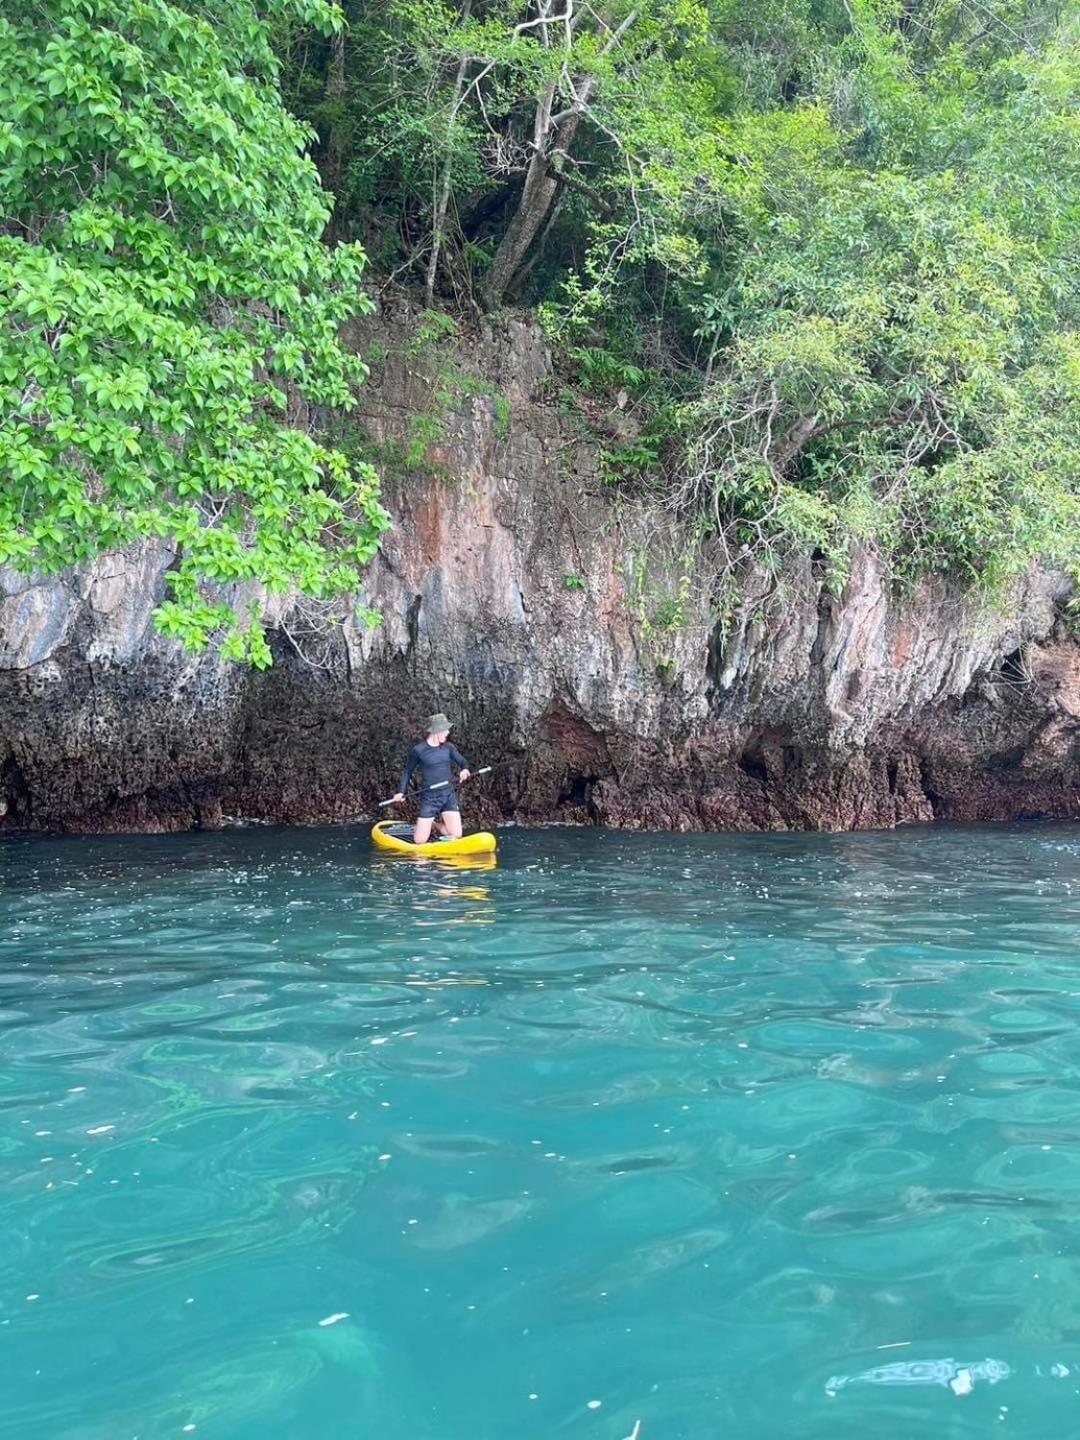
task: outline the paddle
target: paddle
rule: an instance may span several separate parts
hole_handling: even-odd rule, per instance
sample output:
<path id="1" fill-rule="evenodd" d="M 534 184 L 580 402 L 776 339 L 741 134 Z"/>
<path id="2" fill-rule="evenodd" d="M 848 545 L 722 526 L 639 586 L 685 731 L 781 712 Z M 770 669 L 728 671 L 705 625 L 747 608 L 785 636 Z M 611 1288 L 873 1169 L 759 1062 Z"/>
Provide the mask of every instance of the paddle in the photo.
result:
<path id="1" fill-rule="evenodd" d="M 429 786 L 421 787 L 420 791 L 412 793 L 422 794 L 426 792 L 448 787 L 456 782 L 450 781 L 437 782 Z M 470 773 L 470 779 L 489 773 L 499 767 L 493 766 L 487 766 Z M 384 808 L 395 803 L 395 797 L 379 802 L 378 808 Z"/>

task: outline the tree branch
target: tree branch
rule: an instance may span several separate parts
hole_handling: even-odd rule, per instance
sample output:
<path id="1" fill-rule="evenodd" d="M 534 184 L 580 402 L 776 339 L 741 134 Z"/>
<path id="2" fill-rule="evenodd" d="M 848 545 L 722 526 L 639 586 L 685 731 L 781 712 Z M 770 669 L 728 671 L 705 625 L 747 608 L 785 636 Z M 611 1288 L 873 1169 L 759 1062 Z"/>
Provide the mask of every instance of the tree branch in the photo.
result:
<path id="1" fill-rule="evenodd" d="M 564 168 L 564 162 L 570 159 L 562 150 L 551 151 L 552 169 L 563 186 L 572 191 L 580 194 L 591 201 L 605 216 L 611 216 L 614 212 L 614 207 L 608 199 Z"/>
<path id="2" fill-rule="evenodd" d="M 446 141 L 446 151 L 441 179 L 438 185 L 433 208 L 432 236 L 431 247 L 425 274 L 425 295 L 428 308 L 432 307 L 439 259 L 444 237 L 446 216 L 449 203 L 452 178 L 452 147 L 453 125 L 463 99 L 463 88 L 468 68 L 472 61 L 470 56 L 462 56 L 459 62 L 454 84 L 454 100 L 451 106 Z M 461 17 L 464 22 L 470 18 L 472 0 L 465 0 Z"/>

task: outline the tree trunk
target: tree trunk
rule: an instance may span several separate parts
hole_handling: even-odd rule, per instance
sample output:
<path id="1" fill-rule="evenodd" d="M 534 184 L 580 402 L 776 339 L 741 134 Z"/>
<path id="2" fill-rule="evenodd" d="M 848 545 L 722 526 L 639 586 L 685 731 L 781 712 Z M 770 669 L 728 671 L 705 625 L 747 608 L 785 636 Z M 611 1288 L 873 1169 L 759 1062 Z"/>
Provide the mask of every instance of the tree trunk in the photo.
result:
<path id="1" fill-rule="evenodd" d="M 330 40 L 330 59 L 328 83 L 328 93 L 335 98 L 342 98 L 345 92 L 345 37 L 344 30 L 338 30 L 333 33 Z"/>
<path id="2" fill-rule="evenodd" d="M 815 413 L 802 415 L 779 441 L 771 458 L 774 470 L 779 475 L 783 475 L 788 468 L 800 455 L 807 442 L 813 437 L 817 429 L 819 416 Z"/>
<path id="3" fill-rule="evenodd" d="M 340 195 L 344 164 L 344 154 L 343 113 L 346 93 L 345 66 L 345 38 L 344 29 L 332 33 L 330 40 L 330 50 L 327 80 L 327 96 L 335 105 L 339 112 L 332 121 L 327 147 L 326 170 L 326 186 L 336 200 L 330 223 L 330 235 L 332 239 L 336 238 L 337 225 L 336 218 Z"/>
<path id="4" fill-rule="evenodd" d="M 496 309 L 512 285 L 524 262 L 534 241 L 543 228 L 564 182 L 552 162 L 553 156 L 560 152 L 565 165 L 596 85 L 595 75 L 570 87 L 573 97 L 571 106 L 557 114 L 553 113 L 556 90 L 554 83 L 548 87 L 538 102 L 534 122 L 533 151 L 527 171 L 520 203 L 482 284 L 481 297 L 486 309 Z M 618 46 L 627 30 L 636 22 L 638 11 L 635 7 L 610 33 L 600 53 L 605 55 Z M 548 26 L 556 23 L 545 7 L 543 11 L 545 46 L 548 42 Z M 571 59 L 571 42 L 567 36 L 567 58 Z"/>
<path id="5" fill-rule="evenodd" d="M 470 60 L 469 56 L 462 56 L 457 70 L 447 132 L 447 152 L 444 159 L 441 179 L 438 183 L 434 199 L 431 246 L 425 276 L 425 295 L 428 308 L 432 307 L 439 260 L 445 233 L 445 225 L 451 191 L 453 154 L 453 129 L 461 102 L 462 91 Z M 461 17 L 464 22 L 470 17 L 472 0 L 465 0 Z"/>
<path id="6" fill-rule="evenodd" d="M 496 309 L 511 286 L 517 273 L 525 261 L 531 246 L 544 225 L 561 188 L 561 181 L 551 162 L 551 148 L 557 148 L 565 152 L 573 142 L 580 124 L 580 115 L 574 113 L 555 133 L 555 146 L 551 146 L 551 135 L 546 133 L 544 142 L 535 148 L 528 168 L 520 202 L 509 227 L 501 242 L 483 283 L 482 296 L 486 309 Z M 550 111 L 551 98 L 545 97 L 546 108 Z"/>

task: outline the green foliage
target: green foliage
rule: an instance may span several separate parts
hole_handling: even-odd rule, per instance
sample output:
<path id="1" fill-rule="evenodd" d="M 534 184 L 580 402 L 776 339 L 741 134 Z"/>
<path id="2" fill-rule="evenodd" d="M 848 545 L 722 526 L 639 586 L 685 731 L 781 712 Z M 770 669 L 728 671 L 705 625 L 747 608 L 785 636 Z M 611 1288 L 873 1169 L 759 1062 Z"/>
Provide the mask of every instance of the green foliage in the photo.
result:
<path id="1" fill-rule="evenodd" d="M 373 470 L 308 434 L 313 407 L 348 407 L 365 368 L 338 343 L 339 325 L 366 305 L 359 290 L 362 256 L 356 247 L 326 248 L 321 239 L 331 207 L 303 150 L 308 135 L 281 107 L 266 24 L 249 0 L 8 0 L 0 24 L 0 341 L 0 563 L 52 571 L 143 539 L 160 538 L 178 549 L 158 627 L 195 650 L 221 635 L 226 656 L 265 666 L 270 655 L 254 609 L 236 609 L 223 588 L 240 582 L 322 598 L 351 592 L 388 523 Z M 326 0 L 274 0 L 260 12 L 331 29 L 338 19 Z"/>
<path id="2" fill-rule="evenodd" d="M 408 470 L 419 470 L 426 467 L 429 448 L 445 439 L 445 428 L 441 415 L 431 413 L 421 412 L 410 417 L 408 429 L 408 442 L 405 453 L 404 464 Z"/>
<path id="3" fill-rule="evenodd" d="M 443 342 L 455 338 L 458 332 L 457 323 L 453 316 L 443 311 L 428 309 L 423 312 L 419 323 L 406 348 L 406 352 L 412 359 L 430 352 Z"/>
<path id="4" fill-rule="evenodd" d="M 338 233 L 361 239 L 378 267 L 393 271 L 414 250 L 415 216 L 433 207 L 433 174 L 447 161 L 454 196 L 482 191 L 487 185 L 483 155 L 483 132 L 475 104 L 454 108 L 453 85 L 458 26 L 452 6 L 424 0 L 341 0 L 341 11 L 347 22 L 344 38 L 344 76 L 335 78 L 333 46 L 323 29 L 301 23 L 294 12 L 277 25 L 277 46 L 283 58 L 283 91 L 290 110 L 305 119 L 316 131 L 313 153 L 339 201 L 335 224 Z M 486 261 L 482 240 L 470 246 L 469 263 L 478 267 Z"/>
<path id="5" fill-rule="evenodd" d="M 794 543 L 822 551 L 840 583 L 853 538 L 876 546 L 902 576 L 947 569 L 992 589 L 1037 558 L 1080 569 L 1080 404 L 1074 240 L 1080 205 L 1080 135 L 1075 120 L 1080 64 L 1074 36 L 1059 36 L 1038 60 L 1028 54 L 1001 60 L 989 76 L 969 69 L 951 52 L 921 84 L 897 39 L 871 31 L 863 31 L 865 69 L 845 75 L 845 104 L 861 125 L 852 138 L 853 155 L 869 143 L 867 118 L 873 112 L 874 170 L 826 156 L 803 171 L 799 189 L 772 194 L 755 243 L 733 268 L 726 292 L 740 297 L 733 328 L 711 356 L 712 380 L 680 413 L 687 458 L 678 486 L 681 503 L 699 506 L 741 552 L 767 556 Z"/>
<path id="6" fill-rule="evenodd" d="M 509 438 L 512 419 L 512 408 L 509 400 L 505 395 L 498 394 L 493 397 L 495 408 L 495 430 L 496 438 L 503 442 Z"/>
<path id="7" fill-rule="evenodd" d="M 641 389 L 649 378 L 647 371 L 603 346 L 573 346 L 567 351 L 568 356 L 578 367 L 579 382 L 585 390 L 603 394 L 622 388 L 632 392 Z"/>
<path id="8" fill-rule="evenodd" d="M 604 483 L 612 486 L 640 484 L 648 481 L 660 472 L 675 420 L 673 408 L 665 405 L 648 422 L 637 439 L 618 448 L 602 450 L 600 470 Z"/>
<path id="9" fill-rule="evenodd" d="M 605 452 L 601 470 L 608 484 L 647 484 L 680 512 L 703 516 L 730 558 L 778 566 L 791 547 L 819 550 L 836 585 L 843 582 L 854 540 L 877 548 L 901 577 L 943 568 L 992 587 L 1039 557 L 1077 569 L 1077 225 L 1080 214 L 1080 66 L 1075 12 L 1053 0 L 955 0 L 900 6 L 875 0 L 611 0 L 602 7 L 498 0 L 348 0 L 352 125 L 368 138 L 356 151 L 354 229 L 377 236 L 394 263 L 440 279 L 445 293 L 533 303 L 558 352 L 561 374 L 579 395 L 566 413 L 584 434 L 604 430 L 588 401 L 632 403 L 642 438 Z"/>
<path id="10" fill-rule="evenodd" d="M 663 542 L 668 538 L 658 534 L 650 545 L 640 544 L 632 548 L 623 576 L 628 606 L 637 621 L 641 644 L 663 673 L 672 665 L 670 646 L 677 635 L 688 624 L 695 583 L 695 555 L 693 550 L 674 553 Z"/>
<path id="11" fill-rule="evenodd" d="M 567 572 L 564 576 L 564 586 L 567 591 L 574 592 L 580 592 L 587 589 L 587 583 L 583 577 L 575 573 Z"/>

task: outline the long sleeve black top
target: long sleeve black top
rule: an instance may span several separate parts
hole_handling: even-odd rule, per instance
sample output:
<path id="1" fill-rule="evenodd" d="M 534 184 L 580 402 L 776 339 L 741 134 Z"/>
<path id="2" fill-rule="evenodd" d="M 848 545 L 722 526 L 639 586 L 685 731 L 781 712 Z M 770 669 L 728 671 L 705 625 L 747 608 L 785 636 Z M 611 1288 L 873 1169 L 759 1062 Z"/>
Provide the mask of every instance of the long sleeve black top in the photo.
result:
<path id="1" fill-rule="evenodd" d="M 419 767 L 422 777 L 424 789 L 429 789 L 437 784 L 453 781 L 452 763 L 460 769 L 470 769 L 468 762 L 450 741 L 440 746 L 430 746 L 425 739 L 410 752 L 399 789 L 402 794 L 406 793 L 414 773 Z"/>

